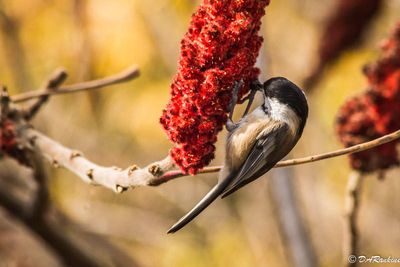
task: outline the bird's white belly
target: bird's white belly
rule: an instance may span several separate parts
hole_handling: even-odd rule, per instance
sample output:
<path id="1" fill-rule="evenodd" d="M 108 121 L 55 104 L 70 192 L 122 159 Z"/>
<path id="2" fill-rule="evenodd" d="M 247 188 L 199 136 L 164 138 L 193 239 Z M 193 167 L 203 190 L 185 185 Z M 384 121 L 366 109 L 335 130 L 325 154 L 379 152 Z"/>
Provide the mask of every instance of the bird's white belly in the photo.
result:
<path id="1" fill-rule="evenodd" d="M 256 109 L 242 120 L 239 123 L 239 127 L 232 132 L 227 141 L 225 161 L 224 167 L 220 174 L 220 179 L 222 179 L 230 173 L 239 169 L 247 158 L 256 141 L 258 140 L 258 136 L 265 130 L 270 131 L 274 124 L 274 121 L 281 123 L 283 122 L 287 124 L 294 137 L 299 125 L 299 120 L 297 115 L 286 105 L 280 104 L 278 101 L 270 100 L 270 113 L 266 114 L 262 107 Z"/>

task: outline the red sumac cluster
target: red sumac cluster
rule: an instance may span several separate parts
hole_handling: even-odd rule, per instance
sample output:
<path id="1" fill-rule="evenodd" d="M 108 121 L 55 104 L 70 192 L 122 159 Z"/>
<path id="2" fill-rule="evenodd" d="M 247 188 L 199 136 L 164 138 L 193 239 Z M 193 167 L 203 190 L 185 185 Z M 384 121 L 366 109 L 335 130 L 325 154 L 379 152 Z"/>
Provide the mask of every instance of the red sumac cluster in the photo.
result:
<path id="1" fill-rule="evenodd" d="M 395 29 L 389 38 L 382 43 L 382 56 L 374 63 L 368 65 L 364 68 L 364 72 L 368 80 L 368 89 L 362 94 L 347 101 L 340 110 L 337 120 L 337 132 L 342 143 L 346 146 L 350 146 L 373 139 L 400 129 L 400 23 L 398 23 Z M 393 142 L 362 152 L 350 155 L 352 167 L 360 171 L 367 172 L 385 169 L 399 164 L 399 155 L 396 146 L 399 142 Z"/>
<path id="2" fill-rule="evenodd" d="M 264 8 L 269 4 L 269 0 L 204 0 L 192 17 L 189 28 L 181 42 L 181 51 L 178 69 L 171 86 L 171 98 L 161 117 L 160 121 L 174 145 L 170 153 L 176 164 L 186 173 L 194 174 L 200 169 L 209 164 L 214 157 L 215 145 L 217 135 L 222 129 L 227 119 L 228 106 L 232 96 L 232 90 L 235 82 L 244 81 L 243 85 L 239 92 L 239 100 L 248 92 L 249 83 L 258 77 L 260 71 L 254 67 L 263 38 L 258 35 L 261 23 L 261 19 L 265 12 Z"/>

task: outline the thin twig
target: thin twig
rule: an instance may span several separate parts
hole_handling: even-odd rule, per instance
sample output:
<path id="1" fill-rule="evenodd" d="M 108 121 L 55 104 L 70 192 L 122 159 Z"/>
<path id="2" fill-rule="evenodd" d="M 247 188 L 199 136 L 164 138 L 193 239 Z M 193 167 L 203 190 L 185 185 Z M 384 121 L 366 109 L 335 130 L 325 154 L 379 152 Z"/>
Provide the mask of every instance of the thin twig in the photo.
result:
<path id="1" fill-rule="evenodd" d="M 357 217 L 359 209 L 361 188 L 363 179 L 362 174 L 358 172 L 354 172 L 350 174 L 347 185 L 345 200 L 345 218 L 344 241 L 344 245 L 343 256 L 344 266 L 349 267 L 353 267 L 357 266 L 359 252 L 358 247 L 358 241 L 359 235 L 357 227 Z"/>
<path id="2" fill-rule="evenodd" d="M 56 70 L 55 70 L 49 78 L 45 83 L 45 84 L 42 91 L 48 91 L 49 93 L 57 91 L 59 87 L 66 79 L 68 75 L 67 74 L 65 70 L 61 68 L 60 68 Z M 44 95 L 39 98 L 26 112 L 24 116 L 27 121 L 31 120 L 38 112 L 43 105 L 48 101 L 49 95 Z"/>
<path id="3" fill-rule="evenodd" d="M 131 188 L 139 186 L 156 186 L 179 177 L 188 176 L 188 174 L 184 174 L 178 170 L 172 170 L 174 166 L 172 159 L 168 157 L 158 162 L 152 163 L 144 168 L 138 168 L 136 165 L 123 169 L 116 167 L 106 167 L 100 166 L 90 161 L 80 153 L 70 149 L 53 140 L 41 133 L 33 129 L 27 129 L 24 136 L 22 138 L 30 141 L 41 154 L 56 166 L 62 166 L 74 173 L 84 181 L 90 184 L 100 185 L 119 193 Z M 275 167 L 281 167 L 302 164 L 366 150 L 400 138 L 400 129 L 398 131 L 368 142 L 351 147 L 313 156 L 279 162 Z M 220 166 L 203 169 L 200 173 L 219 172 Z"/>
<path id="4" fill-rule="evenodd" d="M 139 70 L 137 66 L 132 66 L 117 74 L 112 75 L 107 77 L 95 80 L 64 86 L 60 87 L 55 91 L 44 90 L 32 91 L 10 97 L 13 102 L 17 103 L 44 96 L 53 95 L 73 93 L 81 91 L 96 89 L 128 81 L 133 79 L 139 76 Z"/>
<path id="5" fill-rule="evenodd" d="M 276 164 L 274 168 L 284 167 L 298 165 L 322 160 L 364 151 L 381 145 L 398 139 L 400 138 L 400 130 L 397 131 L 373 140 L 346 148 L 333 151 L 321 154 L 300 158 L 289 160 L 281 161 Z M 166 173 L 156 181 L 152 181 L 152 185 L 158 185 L 173 179 L 179 178 L 187 175 L 178 170 L 174 170 Z M 213 166 L 211 167 L 207 167 L 203 169 L 198 172 L 200 174 L 207 173 L 211 173 L 218 172 L 222 166 Z"/>

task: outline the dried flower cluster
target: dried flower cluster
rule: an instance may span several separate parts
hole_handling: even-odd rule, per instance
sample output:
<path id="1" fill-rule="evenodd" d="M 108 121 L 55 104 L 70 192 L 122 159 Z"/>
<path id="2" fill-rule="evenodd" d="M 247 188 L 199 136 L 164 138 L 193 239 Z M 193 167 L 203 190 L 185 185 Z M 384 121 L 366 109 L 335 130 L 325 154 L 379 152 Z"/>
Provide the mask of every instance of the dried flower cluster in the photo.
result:
<path id="1" fill-rule="evenodd" d="M 366 92 L 347 101 L 341 109 L 338 117 L 337 126 L 337 131 L 341 141 L 345 146 L 349 146 L 370 140 L 400 129 L 400 24 L 399 22 L 390 38 L 384 41 L 382 46 L 383 54 L 377 62 L 366 66 L 364 72 L 368 79 L 369 88 Z M 373 149 L 351 155 L 351 164 L 354 169 L 365 172 L 386 169 L 392 166 L 399 164 L 399 156 L 395 146 L 400 142 L 392 142 Z"/>
<path id="2" fill-rule="evenodd" d="M 306 82 L 307 88 L 311 87 L 316 83 L 323 71 L 325 66 L 334 60 L 345 50 L 359 42 L 362 34 L 371 21 L 379 12 L 382 6 L 382 0 L 337 0 L 336 7 L 330 15 L 323 30 L 320 40 L 318 50 L 318 63 Z"/>
<path id="3" fill-rule="evenodd" d="M 265 13 L 264 8 L 269 4 L 269 0 L 204 0 L 198 9 L 192 17 L 188 31 L 181 42 L 181 54 L 177 73 L 173 80 L 171 87 L 171 98 L 160 120 L 170 140 L 174 142 L 175 147 L 171 149 L 170 154 L 176 163 L 184 172 L 194 174 L 203 167 L 209 164 L 213 158 L 218 131 L 221 131 L 227 119 L 228 106 L 232 96 L 233 87 L 236 82 L 242 80 L 245 84 L 239 91 L 239 100 L 248 92 L 249 83 L 258 77 L 259 71 L 254 65 L 263 40 L 258 34 L 262 17 Z"/>
<path id="4" fill-rule="evenodd" d="M 359 41 L 361 35 L 366 26 L 379 11 L 382 4 L 382 0 L 354 0 L 350 1 L 346 0 L 338 0 L 337 6 L 328 21 L 322 37 L 319 49 L 320 58 L 322 62 L 328 62 L 335 58 L 343 49 L 345 49 Z"/>
<path id="5" fill-rule="evenodd" d="M 0 157 L 6 155 L 16 160 L 21 164 L 27 166 L 31 166 L 31 163 L 29 154 L 30 150 L 27 148 L 28 144 L 23 144 L 17 135 L 18 131 L 16 124 L 14 120 L 16 118 L 10 118 L 2 116 L 0 120 Z"/>
<path id="6" fill-rule="evenodd" d="M 8 153 L 9 152 L 13 150 L 17 144 L 14 125 L 12 121 L 8 119 L 2 119 L 0 123 L 0 152 Z"/>

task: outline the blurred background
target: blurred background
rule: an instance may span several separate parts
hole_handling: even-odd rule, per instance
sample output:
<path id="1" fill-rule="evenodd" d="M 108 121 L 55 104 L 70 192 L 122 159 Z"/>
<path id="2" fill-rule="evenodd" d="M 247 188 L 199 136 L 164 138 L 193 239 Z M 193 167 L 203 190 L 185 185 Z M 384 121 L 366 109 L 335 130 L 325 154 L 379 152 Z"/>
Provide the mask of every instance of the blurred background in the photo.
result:
<path id="1" fill-rule="evenodd" d="M 344 193 L 350 171 L 346 156 L 314 163 L 275 170 L 226 199 L 217 201 L 186 228 L 174 235 L 166 235 L 166 230 L 204 195 L 216 181 L 216 174 L 182 178 L 157 187 L 138 188 L 120 195 L 99 187 L 89 186 L 68 171 L 45 164 L 51 203 L 51 226 L 72 246 L 99 266 L 322 266 L 338 266 L 342 260 Z M 180 40 L 199 1 L 183 0 L 142 1 L 138 0 L 12 0 L 0 0 L 0 83 L 6 85 L 12 94 L 38 89 L 55 68 L 63 66 L 69 74 L 68 84 L 111 75 L 133 64 L 140 66 L 141 76 L 131 82 L 95 91 L 52 97 L 33 123 L 37 129 L 68 146 L 79 150 L 100 165 L 126 167 L 134 163 L 142 166 L 165 157 L 171 145 L 158 122 L 161 112 L 169 98 L 169 85 L 176 71 Z M 388 35 L 400 17 L 400 0 L 387 0 L 365 26 L 357 43 L 342 52 L 321 71 L 318 81 L 309 93 L 310 117 L 302 138 L 290 157 L 301 157 L 341 148 L 334 131 L 335 116 L 340 105 L 349 97 L 365 89 L 366 82 L 361 70 L 363 65 L 376 59 L 379 53 L 379 42 Z M 300 85 L 307 85 L 306 80 L 318 64 L 318 49 L 327 22 L 338 0 L 272 0 L 266 11 L 261 32 L 265 39 L 259 61 L 262 80 L 272 76 L 285 76 Z M 382 182 L 373 175 L 367 177 L 363 185 L 359 217 L 360 249 L 363 255 L 400 256 L 400 189 L 399 170 L 390 170 Z M 0 266 L 66 266 L 54 244 L 42 237 L 48 233 L 38 230 L 0 206 Z M 7 188 L 13 197 L 29 204 L 36 187 L 30 171 L 9 159 L 1 159 L 0 164 L 0 188 Z M 225 133 L 221 133 L 213 166 L 221 164 Z"/>

